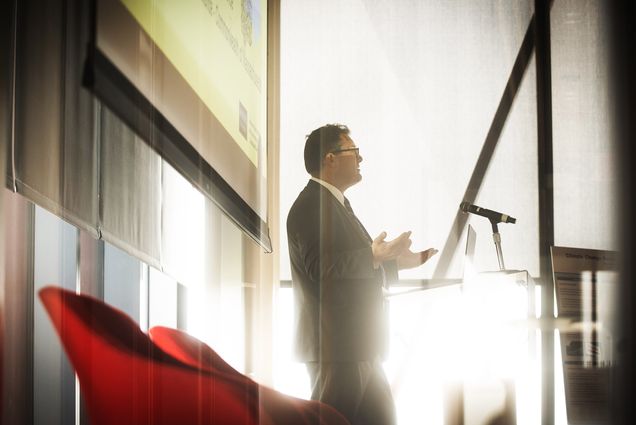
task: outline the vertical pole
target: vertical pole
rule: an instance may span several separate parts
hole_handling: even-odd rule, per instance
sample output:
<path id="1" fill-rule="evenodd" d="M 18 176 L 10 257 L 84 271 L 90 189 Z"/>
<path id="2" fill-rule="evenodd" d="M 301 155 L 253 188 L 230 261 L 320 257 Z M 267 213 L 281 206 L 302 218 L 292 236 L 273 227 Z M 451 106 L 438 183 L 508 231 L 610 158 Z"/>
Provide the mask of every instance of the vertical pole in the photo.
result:
<path id="1" fill-rule="evenodd" d="M 612 378 L 613 385 L 610 400 L 611 423 L 617 425 L 634 424 L 636 419 L 636 405 L 633 400 L 636 389 L 636 260 L 636 248 L 634 243 L 636 232 L 634 217 L 636 201 L 636 167 L 634 167 L 636 131 L 636 121 L 633 117 L 636 113 L 636 58 L 634 54 L 636 43 L 636 3 L 617 0 L 603 2 L 610 35 L 611 83 L 610 87 L 614 110 L 613 117 L 615 153 L 617 157 L 620 200 L 615 219 L 620 227 L 621 248 L 620 257 L 621 266 L 616 309 L 616 318 L 612 330 L 616 342 Z"/>
<path id="2" fill-rule="evenodd" d="M 552 122 L 551 83 L 550 17 L 550 0 L 535 0 L 536 29 L 535 34 L 537 109 L 538 149 L 539 229 L 540 272 L 542 307 L 541 318 L 548 320 L 554 318 L 553 286 L 550 253 L 550 247 L 554 245 L 554 214 L 553 181 Z M 545 329 L 542 333 L 542 425 L 552 425 L 554 421 L 554 331 Z"/>

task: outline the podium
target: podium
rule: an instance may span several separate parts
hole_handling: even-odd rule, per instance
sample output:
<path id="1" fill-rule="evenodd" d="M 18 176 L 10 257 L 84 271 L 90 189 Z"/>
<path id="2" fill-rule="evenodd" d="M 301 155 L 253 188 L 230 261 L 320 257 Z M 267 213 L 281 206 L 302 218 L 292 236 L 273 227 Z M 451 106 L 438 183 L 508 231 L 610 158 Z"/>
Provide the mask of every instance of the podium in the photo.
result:
<path id="1" fill-rule="evenodd" d="M 463 321 L 460 337 L 464 355 L 458 356 L 458 376 L 448 383 L 444 396 L 446 425 L 498 424 L 517 424 L 517 418 L 523 418 L 522 423 L 540 423 L 540 367 L 537 354 L 537 330 L 528 324 L 535 320 L 535 285 L 527 270 L 502 270 L 500 271 L 476 273 L 466 276 L 461 284 Z"/>

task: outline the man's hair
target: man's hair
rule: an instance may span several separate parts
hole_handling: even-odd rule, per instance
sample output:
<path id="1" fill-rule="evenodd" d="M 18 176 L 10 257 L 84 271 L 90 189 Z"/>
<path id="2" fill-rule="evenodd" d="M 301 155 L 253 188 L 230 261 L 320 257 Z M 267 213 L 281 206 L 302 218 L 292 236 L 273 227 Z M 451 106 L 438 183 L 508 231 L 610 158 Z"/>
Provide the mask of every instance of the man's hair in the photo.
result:
<path id="1" fill-rule="evenodd" d="M 346 125 L 336 124 L 328 124 L 312 131 L 307 137 L 304 150 L 304 155 L 305 167 L 308 173 L 313 175 L 319 172 L 322 166 L 322 161 L 327 154 L 340 148 L 341 135 L 349 135 L 350 131 Z"/>

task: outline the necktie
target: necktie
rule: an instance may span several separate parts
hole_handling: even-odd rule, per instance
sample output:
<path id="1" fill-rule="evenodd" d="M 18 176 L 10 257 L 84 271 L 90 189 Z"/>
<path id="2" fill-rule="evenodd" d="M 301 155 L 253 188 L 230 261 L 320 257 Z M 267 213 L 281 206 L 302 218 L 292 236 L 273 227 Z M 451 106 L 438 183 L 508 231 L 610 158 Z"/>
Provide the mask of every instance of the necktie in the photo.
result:
<path id="1" fill-rule="evenodd" d="M 372 239 L 362 224 L 356 216 L 354 212 L 348 199 L 346 197 L 344 200 L 344 205 L 346 209 L 353 219 L 363 234 L 365 235 L 369 242 L 372 242 Z"/>
<path id="2" fill-rule="evenodd" d="M 348 199 L 344 198 L 344 204 L 345 208 L 354 220 L 360 229 L 362 233 L 366 236 L 367 240 L 371 243 L 373 240 L 355 214 Z M 380 263 L 379 268 L 381 274 L 382 284 L 383 287 L 388 288 L 388 281 L 386 277 L 386 273 L 384 267 Z"/>

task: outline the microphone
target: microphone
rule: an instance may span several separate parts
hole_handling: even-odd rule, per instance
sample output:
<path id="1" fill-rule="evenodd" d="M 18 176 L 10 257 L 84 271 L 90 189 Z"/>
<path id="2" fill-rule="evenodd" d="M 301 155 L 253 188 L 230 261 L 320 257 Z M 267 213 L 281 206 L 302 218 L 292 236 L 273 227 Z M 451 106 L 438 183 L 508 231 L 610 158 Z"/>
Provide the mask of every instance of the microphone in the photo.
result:
<path id="1" fill-rule="evenodd" d="M 460 209 L 465 213 L 470 213 L 482 216 L 488 218 L 494 224 L 502 222 L 505 223 L 516 223 L 516 219 L 505 214 L 479 207 L 468 202 L 465 201 L 460 204 Z"/>

